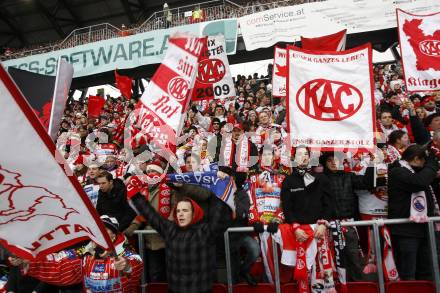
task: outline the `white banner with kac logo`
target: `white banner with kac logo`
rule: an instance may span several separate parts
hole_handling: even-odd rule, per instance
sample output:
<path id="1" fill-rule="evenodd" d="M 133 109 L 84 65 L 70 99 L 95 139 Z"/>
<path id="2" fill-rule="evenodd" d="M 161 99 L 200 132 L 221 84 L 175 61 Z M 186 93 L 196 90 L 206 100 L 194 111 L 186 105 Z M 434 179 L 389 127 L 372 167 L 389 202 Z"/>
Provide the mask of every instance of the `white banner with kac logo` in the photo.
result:
<path id="1" fill-rule="evenodd" d="M 372 149 L 374 145 L 375 114 L 374 107 L 372 64 L 372 52 L 371 45 L 367 44 L 347 51 L 339 52 L 326 52 L 308 51 L 292 46 L 288 46 L 288 103 L 287 120 L 293 146 L 303 145 L 324 150 L 341 150 Z"/>
<path id="2" fill-rule="evenodd" d="M 416 15 L 397 9 L 397 13 L 399 36 L 400 47 L 404 70 L 407 89 L 410 91 L 427 91 L 440 90 L 440 12 L 429 15 Z"/>
<path id="3" fill-rule="evenodd" d="M 215 98 L 218 99 L 223 99 L 235 96 L 236 94 L 232 77 L 229 66 L 229 62 L 226 53 L 226 47 L 224 35 L 218 35 L 216 36 L 209 36 L 207 39 L 207 48 L 206 52 L 203 52 L 198 61 L 198 70 L 194 87 L 192 98 L 193 101 L 211 100 Z"/>

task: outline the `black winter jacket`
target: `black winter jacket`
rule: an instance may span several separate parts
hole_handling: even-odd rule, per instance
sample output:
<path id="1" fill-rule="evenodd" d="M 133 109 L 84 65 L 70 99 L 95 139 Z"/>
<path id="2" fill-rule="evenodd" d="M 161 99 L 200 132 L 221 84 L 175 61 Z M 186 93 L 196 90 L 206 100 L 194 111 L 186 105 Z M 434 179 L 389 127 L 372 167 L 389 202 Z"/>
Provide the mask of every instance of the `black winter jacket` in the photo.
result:
<path id="1" fill-rule="evenodd" d="M 358 199 L 354 192 L 355 189 L 366 190 L 373 188 L 374 184 L 374 168 L 368 167 L 366 171 L 365 175 L 357 175 L 353 173 L 341 171 L 331 172 L 326 168 L 325 172 L 330 182 L 330 187 L 331 191 L 334 196 L 333 201 L 334 199 L 335 217 L 339 219 L 356 218 L 358 214 Z"/>
<path id="2" fill-rule="evenodd" d="M 109 193 L 105 193 L 100 190 L 96 207 L 99 215 L 107 215 L 111 217 L 115 217 L 119 223 L 119 229 L 122 233 L 130 224 L 137 214 L 133 210 L 129 205 L 127 199 L 126 187 L 122 180 L 118 179 L 113 179 L 113 188 Z"/>
<path id="3" fill-rule="evenodd" d="M 333 218 L 334 212 L 332 201 L 334 197 L 331 193 L 331 191 L 328 178 L 322 174 L 314 174 L 315 180 L 306 187 L 304 183 L 303 177 L 294 170 L 291 175 L 287 176 L 282 183 L 281 194 L 281 200 L 284 216 L 287 223 L 314 224 L 321 219 L 329 220 Z"/>
<path id="4" fill-rule="evenodd" d="M 432 195 L 429 186 L 433 181 L 436 175 L 438 169 L 437 162 L 432 160 L 428 160 L 424 168 L 418 172 L 414 173 L 404 167 L 397 161 L 390 165 L 388 175 L 388 218 L 410 218 L 410 213 L 411 197 L 412 193 L 420 191 L 425 191 L 425 195 L 427 200 L 428 216 L 432 216 L 433 214 L 434 207 Z M 426 224 L 411 224 L 390 225 L 391 233 L 393 235 L 422 238 L 427 236 L 427 228 Z"/>
<path id="5" fill-rule="evenodd" d="M 151 206 L 139 192 L 136 195 L 131 198 L 131 203 L 139 214 L 145 217 L 152 227 L 164 238 L 166 245 L 166 256 L 167 276 L 170 290 L 177 293 L 195 293 L 209 291 L 212 289 L 212 284 L 215 278 L 216 260 L 216 237 L 225 231 L 229 225 L 232 217 L 232 211 L 227 205 L 213 194 L 209 192 L 209 205 L 204 220 L 186 228 L 181 228 L 175 223 L 161 217 Z"/>

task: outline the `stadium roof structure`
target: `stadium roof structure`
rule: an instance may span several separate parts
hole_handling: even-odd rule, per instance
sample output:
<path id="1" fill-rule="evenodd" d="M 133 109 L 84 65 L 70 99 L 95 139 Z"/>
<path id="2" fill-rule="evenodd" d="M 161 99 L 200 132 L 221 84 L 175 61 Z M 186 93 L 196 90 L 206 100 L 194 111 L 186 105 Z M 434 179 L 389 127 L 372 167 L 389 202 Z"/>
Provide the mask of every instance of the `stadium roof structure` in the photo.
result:
<path id="1" fill-rule="evenodd" d="M 160 0 L 47 0 L 2 0 L 0 3 L 0 47 L 6 47 L 19 48 L 34 45 L 45 44 L 61 40 L 68 36 L 70 32 L 75 29 L 92 25 L 104 23 L 109 23 L 115 26 L 119 27 L 123 24 L 129 26 L 143 21 L 156 11 L 162 10 L 165 1 L 172 7 L 176 7 L 195 3 L 194 1 L 170 0 L 166 1 Z"/>
<path id="2" fill-rule="evenodd" d="M 0 48 L 5 47 L 18 48 L 45 45 L 52 42 L 59 42 L 65 39 L 73 30 L 94 25 L 108 23 L 119 28 L 123 24 L 129 27 L 139 25 L 155 13 L 163 10 L 163 4 L 168 2 L 170 9 L 201 3 L 207 3 L 207 1 L 167 0 L 82 0 L 0 0 Z M 375 50 L 383 52 L 390 48 L 394 48 L 393 52 L 398 55 L 396 48 L 397 41 L 397 29 L 388 29 L 347 35 L 347 48 L 351 48 L 368 42 L 372 43 Z M 245 49 L 243 38 L 239 35 L 237 41 L 236 54 L 227 56 L 230 64 L 234 64 L 269 59 L 273 58 L 273 47 L 257 49 L 251 53 Z M 115 82 L 113 70 L 91 76 L 74 78 L 71 88 L 81 88 Z M 121 74 L 129 75 L 135 78 L 148 78 L 153 75 L 159 64 L 150 64 L 120 71 Z M 231 2 L 243 4 L 241 0 L 231 1 Z M 279 43 L 278 46 L 284 46 L 284 43 Z"/>

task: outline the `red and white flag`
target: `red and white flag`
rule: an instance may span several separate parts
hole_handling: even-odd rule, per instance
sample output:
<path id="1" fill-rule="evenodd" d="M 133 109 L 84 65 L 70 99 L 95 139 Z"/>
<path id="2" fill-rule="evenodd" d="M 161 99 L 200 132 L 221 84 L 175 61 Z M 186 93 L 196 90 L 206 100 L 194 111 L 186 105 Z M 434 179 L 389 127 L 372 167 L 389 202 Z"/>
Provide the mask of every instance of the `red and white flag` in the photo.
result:
<path id="1" fill-rule="evenodd" d="M 189 103 L 197 72 L 197 61 L 203 50 L 204 44 L 206 44 L 206 37 L 200 38 L 189 36 L 179 36 L 177 35 L 170 38 L 168 42 L 168 49 L 165 57 L 142 96 L 138 106 L 138 112 L 136 115 L 136 122 L 132 127 L 140 130 L 133 139 L 146 136 L 156 147 L 169 149 L 173 150 L 176 144 L 175 141 L 182 127 L 184 115 Z"/>
<path id="2" fill-rule="evenodd" d="M 105 249 L 113 249 L 112 243 L 97 213 L 92 204 L 74 176 L 67 176 L 58 162 L 65 163 L 56 149 L 51 139 L 23 96 L 2 66 L 0 66 L 0 109 L 1 113 L 0 136 L 4 138 L 0 146 L 0 243 L 11 252 L 20 257 L 29 259 L 46 255 L 61 250 L 78 242 L 90 239 Z"/>
<path id="3" fill-rule="evenodd" d="M 286 89 L 287 67 L 287 50 L 279 47 L 275 47 L 274 56 L 274 60 L 272 84 L 273 84 L 272 91 L 273 96 L 278 97 L 286 97 Z"/>
<path id="4" fill-rule="evenodd" d="M 315 38 L 311 38 L 301 37 L 302 48 L 307 50 L 328 51 L 341 51 L 345 50 L 346 38 L 346 29 L 337 33 Z M 274 57 L 273 78 L 272 85 L 273 83 L 273 96 L 280 97 L 286 96 L 287 61 L 287 54 L 286 49 L 275 47 Z"/>
<path id="5" fill-rule="evenodd" d="M 227 59 L 225 40 L 223 35 L 219 35 L 215 36 L 209 36 L 207 39 L 207 50 L 203 52 L 198 61 L 198 72 L 196 78 L 192 99 L 193 101 L 210 100 L 215 98 L 222 99 L 236 95 L 233 81 L 229 66 L 228 57 Z"/>
<path id="6" fill-rule="evenodd" d="M 345 29 L 336 33 L 319 37 L 313 38 L 308 38 L 301 36 L 301 45 L 303 49 L 308 50 L 331 51 L 341 51 L 345 50 L 346 40 L 346 34 L 347 30 Z"/>
<path id="7" fill-rule="evenodd" d="M 328 52 L 303 50 L 293 46 L 288 46 L 288 99 L 287 122 L 293 146 L 305 145 L 323 150 L 341 150 L 372 149 L 375 143 L 373 132 L 375 128 L 375 117 L 372 68 L 372 52 L 371 45 L 367 44 L 353 49 L 341 52 Z"/>
<path id="8" fill-rule="evenodd" d="M 73 66 L 64 59 L 60 57 L 58 60 L 57 73 L 55 83 L 52 105 L 51 114 L 49 123 L 48 132 L 54 142 L 56 139 L 56 135 L 59 129 L 61 121 L 64 111 L 70 88 L 70 87 L 74 72 Z"/>
<path id="9" fill-rule="evenodd" d="M 406 84 L 408 91 L 433 91 L 440 90 L 440 12 L 428 15 L 416 15 L 397 9 L 397 15 L 399 38 L 402 60 Z"/>

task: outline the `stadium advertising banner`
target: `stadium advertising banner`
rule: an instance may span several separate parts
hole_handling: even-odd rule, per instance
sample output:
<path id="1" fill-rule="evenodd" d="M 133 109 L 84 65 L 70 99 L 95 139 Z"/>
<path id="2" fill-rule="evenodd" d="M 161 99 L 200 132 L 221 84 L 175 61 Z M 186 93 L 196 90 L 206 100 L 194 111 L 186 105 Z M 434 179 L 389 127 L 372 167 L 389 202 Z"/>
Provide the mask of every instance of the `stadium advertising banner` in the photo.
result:
<path id="1" fill-rule="evenodd" d="M 239 18 L 240 27 L 247 51 L 251 51 L 260 48 L 266 48 L 274 45 L 278 42 L 291 42 L 300 41 L 300 36 L 316 37 L 346 29 L 348 34 L 392 28 L 396 27 L 396 20 L 395 9 L 400 8 L 413 13 L 432 13 L 440 10 L 440 0 L 416 0 L 410 1 L 378 0 L 328 0 L 328 1 L 308 3 L 293 6 L 281 7 L 252 14 Z"/>
<path id="2" fill-rule="evenodd" d="M 293 147 L 304 145 L 314 148 L 321 148 L 321 150 L 345 150 L 367 149 L 371 150 L 374 146 L 375 112 L 373 90 L 372 61 L 372 52 L 371 45 L 367 44 L 350 50 L 339 52 L 328 52 L 304 50 L 288 45 L 288 66 L 287 91 L 288 103 L 287 120 L 289 133 L 291 134 Z"/>
<path id="3" fill-rule="evenodd" d="M 57 61 L 59 57 L 66 60 L 74 66 L 74 78 L 91 75 L 114 70 L 115 68 L 122 69 L 132 68 L 144 65 L 160 63 L 165 55 L 168 45 L 168 40 L 169 36 L 176 32 L 185 33 L 202 36 L 206 36 L 222 34 L 225 36 L 226 48 L 226 54 L 235 54 L 236 49 L 237 31 L 237 19 L 229 19 L 217 21 L 206 22 L 141 33 L 82 45 L 71 48 L 10 60 L 3 62 L 4 67 L 13 67 L 45 75 L 55 75 L 57 68 Z"/>
<path id="4" fill-rule="evenodd" d="M 430 15 L 418 15 L 406 13 L 405 11 L 397 10 L 400 47 L 406 83 L 408 91 L 425 91 L 440 90 L 440 12 Z"/>

